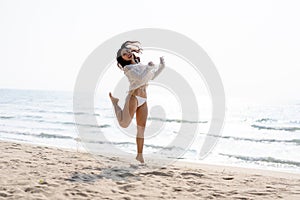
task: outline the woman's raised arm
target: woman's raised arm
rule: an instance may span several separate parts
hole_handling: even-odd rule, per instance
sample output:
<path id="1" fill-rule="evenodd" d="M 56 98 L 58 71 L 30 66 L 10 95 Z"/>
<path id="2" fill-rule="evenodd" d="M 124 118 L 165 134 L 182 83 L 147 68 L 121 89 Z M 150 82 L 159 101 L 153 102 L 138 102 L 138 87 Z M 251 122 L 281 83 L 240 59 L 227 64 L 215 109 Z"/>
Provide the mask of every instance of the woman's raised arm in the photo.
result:
<path id="1" fill-rule="evenodd" d="M 165 67 L 165 62 L 163 57 L 160 57 L 160 63 L 158 68 L 155 72 L 153 77 L 152 80 L 156 78 L 161 72 Z"/>

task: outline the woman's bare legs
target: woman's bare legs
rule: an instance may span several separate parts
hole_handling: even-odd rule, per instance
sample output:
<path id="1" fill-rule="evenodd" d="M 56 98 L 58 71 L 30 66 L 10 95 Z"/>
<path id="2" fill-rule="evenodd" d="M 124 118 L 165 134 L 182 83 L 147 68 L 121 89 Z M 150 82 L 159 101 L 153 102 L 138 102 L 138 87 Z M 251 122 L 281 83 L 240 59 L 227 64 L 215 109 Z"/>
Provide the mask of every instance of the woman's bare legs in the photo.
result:
<path id="1" fill-rule="evenodd" d="M 125 128 L 128 127 L 135 113 L 136 113 L 137 131 L 136 141 L 137 145 L 137 154 L 136 158 L 139 162 L 144 163 L 143 152 L 144 138 L 144 134 L 147 118 L 148 113 L 147 102 L 146 102 L 141 106 L 137 108 L 137 100 L 134 96 L 129 94 L 126 98 L 126 102 L 123 110 L 119 107 L 118 103 L 119 99 L 114 97 L 113 97 L 110 92 L 109 95 L 113 104 L 116 116 L 121 127 Z"/>
<path id="2" fill-rule="evenodd" d="M 129 125 L 137 109 L 137 99 L 133 96 L 130 94 L 126 97 L 126 101 L 123 110 L 119 107 L 118 103 L 119 99 L 112 96 L 110 92 L 109 95 L 111 99 L 119 125 L 124 128 L 127 128 Z"/>
<path id="3" fill-rule="evenodd" d="M 144 134 L 147 118 L 148 113 L 147 102 L 144 103 L 144 104 L 137 108 L 136 113 L 137 131 L 136 141 L 137 145 L 137 154 L 136 158 L 139 162 L 144 163 L 143 152 L 144 138 Z"/>

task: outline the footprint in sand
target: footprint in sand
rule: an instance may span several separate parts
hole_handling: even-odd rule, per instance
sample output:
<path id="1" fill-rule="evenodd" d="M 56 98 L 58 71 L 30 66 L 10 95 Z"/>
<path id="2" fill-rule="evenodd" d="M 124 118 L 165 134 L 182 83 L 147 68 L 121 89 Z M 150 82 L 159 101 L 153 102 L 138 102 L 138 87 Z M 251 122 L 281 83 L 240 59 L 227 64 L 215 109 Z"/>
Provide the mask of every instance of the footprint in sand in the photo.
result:
<path id="1" fill-rule="evenodd" d="M 146 172 L 140 173 L 138 174 L 147 175 L 151 175 L 162 176 L 171 177 L 175 174 L 174 173 L 170 171 L 167 173 L 156 171 L 152 171 L 150 172 Z"/>
<path id="2" fill-rule="evenodd" d="M 83 196 L 84 197 L 88 197 L 89 195 L 85 193 L 81 192 L 77 192 L 76 195 Z"/>
<path id="3" fill-rule="evenodd" d="M 184 172 L 180 174 L 185 178 L 191 178 L 189 177 L 194 176 L 200 178 L 204 176 L 205 175 L 201 173 L 189 172 Z"/>
<path id="4" fill-rule="evenodd" d="M 248 194 L 262 196 L 269 195 L 273 194 L 272 193 L 261 191 L 251 191 L 247 192 Z"/>
<path id="5" fill-rule="evenodd" d="M 231 197 L 234 199 L 243 200 L 248 200 L 249 198 L 248 197 L 240 196 Z"/>
<path id="6" fill-rule="evenodd" d="M 4 192 L 0 192 L 0 197 L 9 197 L 10 195 Z"/>
<path id="7" fill-rule="evenodd" d="M 40 193 L 44 192 L 44 190 L 40 188 L 36 187 L 27 187 L 27 189 L 26 187 L 24 191 L 30 193 Z"/>
<path id="8" fill-rule="evenodd" d="M 173 187 L 173 191 L 175 192 L 179 192 L 184 190 L 184 188 L 180 187 Z"/>
<path id="9" fill-rule="evenodd" d="M 65 196 L 72 196 L 70 195 L 74 196 L 79 195 L 79 196 L 88 197 L 88 195 L 84 193 L 79 192 L 77 193 L 71 192 L 70 194 L 68 193 L 64 193 Z"/>
<path id="10" fill-rule="evenodd" d="M 235 178 L 233 177 L 224 177 L 221 179 L 226 180 L 233 180 Z"/>
<path id="11" fill-rule="evenodd" d="M 218 200 L 219 199 L 227 197 L 219 193 L 213 193 L 211 194 L 214 198 L 215 196 Z"/>
<path id="12" fill-rule="evenodd" d="M 135 185 L 130 184 L 126 184 L 128 185 L 121 186 L 118 188 L 127 192 L 129 192 L 129 190 L 131 190 L 135 189 Z"/>

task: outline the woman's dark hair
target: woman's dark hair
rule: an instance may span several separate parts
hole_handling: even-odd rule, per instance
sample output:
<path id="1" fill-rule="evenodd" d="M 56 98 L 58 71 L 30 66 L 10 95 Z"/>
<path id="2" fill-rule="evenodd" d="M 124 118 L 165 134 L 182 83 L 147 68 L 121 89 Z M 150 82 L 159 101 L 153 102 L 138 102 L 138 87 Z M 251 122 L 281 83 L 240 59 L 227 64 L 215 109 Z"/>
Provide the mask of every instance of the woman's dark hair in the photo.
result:
<path id="1" fill-rule="evenodd" d="M 127 65 L 131 64 L 131 61 L 127 61 L 123 59 L 121 53 L 122 49 L 128 49 L 132 52 L 140 53 L 142 50 L 142 48 L 140 46 L 140 42 L 136 41 L 126 41 L 126 42 L 122 44 L 120 49 L 118 50 L 116 58 L 117 60 L 117 64 L 120 69 L 124 68 Z M 133 53 L 134 58 L 137 63 L 141 62 L 140 61 L 140 58 L 138 57 Z"/>

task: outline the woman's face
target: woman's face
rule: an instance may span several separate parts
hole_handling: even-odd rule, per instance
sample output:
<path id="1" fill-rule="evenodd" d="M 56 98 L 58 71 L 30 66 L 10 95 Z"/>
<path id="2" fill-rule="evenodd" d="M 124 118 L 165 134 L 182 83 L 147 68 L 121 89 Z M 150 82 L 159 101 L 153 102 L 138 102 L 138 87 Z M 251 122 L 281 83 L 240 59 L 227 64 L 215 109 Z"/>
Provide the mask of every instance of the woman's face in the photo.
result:
<path id="1" fill-rule="evenodd" d="M 125 49 L 125 48 L 121 50 L 121 54 L 122 58 L 126 61 L 131 61 L 133 57 L 133 56 L 132 52 L 128 49 Z"/>

